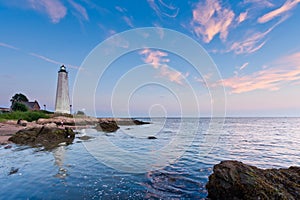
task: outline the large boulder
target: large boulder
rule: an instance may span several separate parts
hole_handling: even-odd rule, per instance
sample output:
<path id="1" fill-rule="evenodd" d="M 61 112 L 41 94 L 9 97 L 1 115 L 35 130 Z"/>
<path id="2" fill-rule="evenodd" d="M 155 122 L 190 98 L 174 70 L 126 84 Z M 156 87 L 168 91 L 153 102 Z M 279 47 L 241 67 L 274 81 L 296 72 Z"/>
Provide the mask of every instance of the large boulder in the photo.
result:
<path id="1" fill-rule="evenodd" d="M 99 121 L 95 128 L 97 129 L 95 130 L 106 132 L 114 132 L 118 130 L 120 128 L 116 122 L 117 121 L 111 120 L 99 120 Z"/>
<path id="2" fill-rule="evenodd" d="M 232 199 L 236 200 L 243 199 L 255 200 L 260 199 L 280 199 L 284 200 L 286 199 L 293 200 L 300 199 L 300 167 L 291 167 L 287 169 L 260 169 L 256 167 L 244 164 L 242 162 L 234 161 L 222 161 L 221 163 L 214 166 L 213 170 L 213 174 L 209 176 L 209 181 L 206 186 L 208 193 L 208 198 L 213 200 L 220 199 L 224 200 L 228 199 Z"/>
<path id="3" fill-rule="evenodd" d="M 46 149 L 51 149 L 57 147 L 59 144 L 64 143 L 68 144 L 72 143 L 75 137 L 75 134 L 72 129 L 68 128 L 63 129 L 61 128 L 49 126 L 41 126 L 43 127 L 38 127 L 28 128 L 20 130 L 11 137 L 9 139 L 11 142 L 22 145 L 26 145 L 30 146 L 35 147 L 43 146 Z"/>

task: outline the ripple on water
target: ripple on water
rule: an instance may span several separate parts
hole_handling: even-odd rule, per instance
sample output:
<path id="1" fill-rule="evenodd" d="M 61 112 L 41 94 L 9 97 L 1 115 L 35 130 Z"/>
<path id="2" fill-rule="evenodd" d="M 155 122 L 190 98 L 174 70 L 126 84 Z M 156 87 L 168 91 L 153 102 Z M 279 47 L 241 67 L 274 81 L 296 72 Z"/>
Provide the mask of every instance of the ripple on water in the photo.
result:
<path id="1" fill-rule="evenodd" d="M 84 145 L 87 141 L 75 140 L 74 144 L 66 147 L 60 147 L 50 152 L 15 145 L 10 149 L 0 148 L 1 161 L 0 166 L 0 199 L 54 199 L 105 199 L 142 199 L 146 198 L 159 199 L 198 199 L 205 198 L 207 194 L 205 186 L 212 171 L 213 165 L 218 163 L 222 160 L 239 160 L 243 162 L 265 168 L 278 167 L 288 167 L 292 165 L 300 165 L 300 118 L 231 118 L 226 120 L 222 130 L 212 129 L 209 133 L 209 119 L 200 119 L 200 125 L 196 136 L 188 139 L 186 144 L 167 152 L 164 156 L 170 156 L 184 150 L 184 154 L 177 158 L 161 169 L 153 170 L 143 173 L 126 173 L 111 168 L 100 162 L 88 152 Z M 94 141 L 101 135 L 119 147 L 125 149 L 130 152 L 144 155 L 151 150 L 156 156 L 155 151 L 164 147 L 178 134 L 178 129 L 181 119 L 167 119 L 163 129 L 156 136 L 158 140 L 148 140 L 147 136 L 154 133 L 148 130 L 151 125 L 143 127 L 134 126 L 127 130 L 120 130 L 115 133 L 105 134 L 89 130 L 85 130 L 83 134 L 95 137 L 89 141 Z M 203 150 L 210 148 L 210 144 L 206 144 L 204 138 L 211 134 L 220 135 L 219 139 L 212 149 L 204 155 Z M 188 137 L 189 127 L 195 123 L 194 119 L 188 122 L 182 121 L 187 124 L 180 137 Z M 19 169 L 15 174 L 8 175 L 12 168 Z M 139 163 L 131 163 L 134 165 Z"/>

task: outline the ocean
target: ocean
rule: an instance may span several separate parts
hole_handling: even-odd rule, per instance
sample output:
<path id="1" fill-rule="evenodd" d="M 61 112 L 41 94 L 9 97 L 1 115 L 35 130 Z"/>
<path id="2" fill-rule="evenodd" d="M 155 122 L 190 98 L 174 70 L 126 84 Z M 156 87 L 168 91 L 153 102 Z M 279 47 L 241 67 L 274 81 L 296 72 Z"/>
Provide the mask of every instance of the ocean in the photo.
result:
<path id="1" fill-rule="evenodd" d="M 300 166 L 300 118 L 217 118 L 213 119 L 205 118 L 196 119 L 192 118 L 156 118 L 141 120 L 151 121 L 153 124 L 138 126 L 122 126 L 116 133 L 108 133 L 98 132 L 92 129 L 83 129 L 78 136 L 86 135 L 93 137 L 87 141 L 76 138 L 73 144 L 66 146 L 61 146 L 51 151 L 46 151 L 42 149 L 14 145 L 9 150 L 0 145 L 0 199 L 203 199 L 208 195 L 205 187 L 214 165 L 223 160 L 236 160 L 262 168 L 285 168 L 291 166 Z M 152 135 L 157 139 L 147 139 Z M 16 171 L 10 175 L 11 171 Z"/>

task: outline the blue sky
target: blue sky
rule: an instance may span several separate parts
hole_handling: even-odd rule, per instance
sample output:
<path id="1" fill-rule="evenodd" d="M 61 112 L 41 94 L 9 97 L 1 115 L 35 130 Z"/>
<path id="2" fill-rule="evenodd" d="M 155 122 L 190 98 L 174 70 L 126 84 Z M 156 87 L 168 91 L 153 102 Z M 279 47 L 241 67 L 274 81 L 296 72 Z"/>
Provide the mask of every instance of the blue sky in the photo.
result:
<path id="1" fill-rule="evenodd" d="M 158 115 L 166 111 L 171 117 L 180 114 L 180 102 L 189 104 L 189 98 L 176 100 L 172 90 L 179 92 L 178 97 L 192 87 L 195 91 L 202 116 L 211 115 L 211 102 L 216 102 L 220 99 L 212 99 L 210 94 L 212 90 L 225 89 L 226 112 L 228 116 L 300 116 L 300 30 L 298 26 L 300 17 L 300 0 L 243 0 L 239 1 L 227 0 L 193 0 L 189 1 L 163 0 L 103 1 L 81 0 L 0 0 L 0 65 L 1 69 L 0 78 L 1 89 L 0 107 L 10 107 L 9 99 L 17 92 L 25 93 L 31 100 L 38 100 L 41 105 L 46 104 L 48 109 L 54 109 L 57 74 L 60 65 L 65 64 L 69 72 L 71 99 L 74 85 L 81 66 L 84 60 L 97 45 L 115 34 L 136 28 L 151 27 L 165 28 L 177 31 L 190 37 L 203 46 L 215 63 L 221 76 L 219 80 L 210 81 L 211 73 L 198 75 L 191 65 L 177 55 L 158 49 L 142 49 L 123 56 L 113 62 L 95 92 L 95 107 L 98 116 L 111 116 L 111 95 L 114 87 L 125 73 L 137 66 L 144 64 L 143 72 L 135 71 L 139 75 L 130 77 L 145 80 L 151 76 L 155 80 L 163 80 L 167 86 L 152 85 L 142 87 L 135 91 L 129 99 L 120 92 L 116 98 L 126 100 L 128 104 L 115 102 L 114 108 L 121 115 L 125 115 L 128 110 L 133 115 L 149 115 L 152 111 Z M 84 105 L 85 99 L 84 94 L 80 99 L 81 104 L 74 105 L 76 110 L 89 109 L 89 105 Z M 194 106 L 186 107 L 188 114 L 193 115 Z M 123 41 L 122 49 L 130 45 Z M 122 85 L 130 85 L 128 80 Z"/>

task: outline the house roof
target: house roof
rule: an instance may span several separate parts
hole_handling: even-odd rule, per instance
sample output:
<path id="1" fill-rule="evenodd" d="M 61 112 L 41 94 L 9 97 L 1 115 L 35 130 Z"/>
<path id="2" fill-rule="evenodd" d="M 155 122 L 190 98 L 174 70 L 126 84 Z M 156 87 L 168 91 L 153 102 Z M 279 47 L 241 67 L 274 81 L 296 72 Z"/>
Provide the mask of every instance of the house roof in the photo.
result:
<path id="1" fill-rule="evenodd" d="M 38 106 L 39 107 L 40 107 L 38 103 L 37 101 L 32 101 L 34 102 L 21 102 L 29 108 L 29 109 L 33 109 L 35 104 L 37 104 Z"/>

